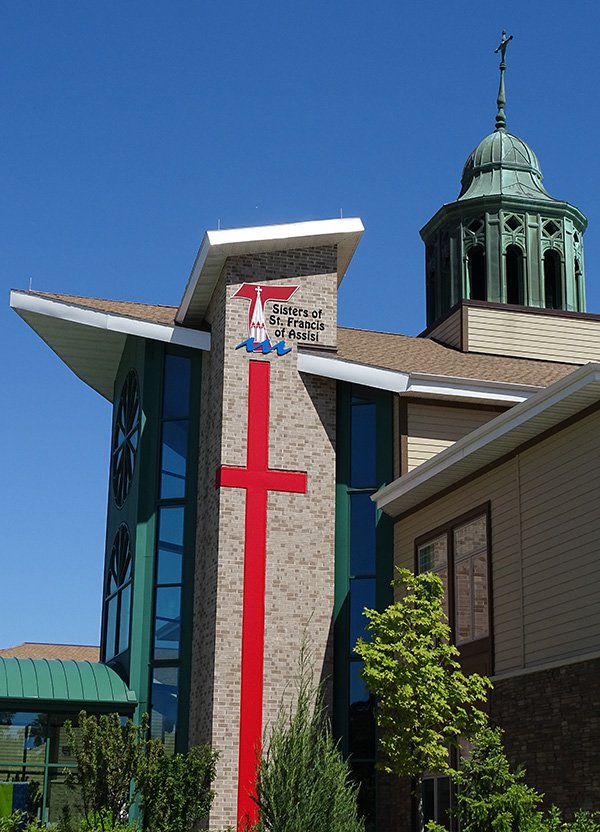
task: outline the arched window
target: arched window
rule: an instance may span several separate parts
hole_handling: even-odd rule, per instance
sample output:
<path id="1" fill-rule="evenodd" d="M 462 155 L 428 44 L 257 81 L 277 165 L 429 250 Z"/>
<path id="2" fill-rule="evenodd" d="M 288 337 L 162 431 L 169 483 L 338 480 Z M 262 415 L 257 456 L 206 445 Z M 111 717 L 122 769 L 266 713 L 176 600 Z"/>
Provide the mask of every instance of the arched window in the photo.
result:
<path id="1" fill-rule="evenodd" d="M 126 524 L 122 523 L 117 530 L 112 546 L 105 588 L 105 620 L 104 661 L 108 661 L 112 658 L 122 653 L 129 648 L 131 600 L 132 576 L 132 559 L 130 533 Z"/>
<path id="2" fill-rule="evenodd" d="M 506 281 L 506 297 L 507 303 L 521 305 L 525 304 L 523 252 L 520 247 L 516 245 L 509 245 L 506 250 L 505 259 Z"/>
<path id="3" fill-rule="evenodd" d="M 561 265 L 559 253 L 549 248 L 545 253 L 543 258 L 544 272 L 544 285 L 545 307 L 552 309 L 562 309 L 562 296 Z"/>
<path id="4" fill-rule="evenodd" d="M 486 282 L 485 255 L 484 249 L 479 245 L 470 249 L 467 256 L 468 260 L 469 295 L 470 299 L 477 300 L 487 300 Z"/>
<path id="5" fill-rule="evenodd" d="M 576 311 L 581 311 L 582 305 L 582 272 L 580 262 L 578 258 L 575 258 L 574 263 L 575 289 L 575 305 Z"/>

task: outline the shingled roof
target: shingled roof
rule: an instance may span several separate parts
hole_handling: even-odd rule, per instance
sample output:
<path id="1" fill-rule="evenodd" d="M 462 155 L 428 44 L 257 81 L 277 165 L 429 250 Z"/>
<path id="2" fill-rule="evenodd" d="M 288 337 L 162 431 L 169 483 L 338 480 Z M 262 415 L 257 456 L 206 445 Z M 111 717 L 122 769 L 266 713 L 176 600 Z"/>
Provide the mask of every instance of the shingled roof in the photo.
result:
<path id="1" fill-rule="evenodd" d="M 0 658 L 38 659 L 53 660 L 69 660 L 93 662 L 98 662 L 100 657 L 100 650 L 98 646 L 46 643 L 25 642 L 18 645 L 0 650 Z"/>
<path id="2" fill-rule="evenodd" d="M 396 371 L 502 382 L 545 387 L 576 369 L 574 365 L 539 360 L 473 353 L 465 353 L 426 338 L 338 326 L 338 347 L 337 354 L 329 352 L 322 354 L 344 360 Z M 27 292 L 32 295 L 65 304 L 155 323 L 174 326 L 177 307 L 41 292 Z"/>
<path id="3" fill-rule="evenodd" d="M 110 314 L 120 315 L 134 319 L 173 326 L 175 322 L 175 315 L 178 307 L 159 305 L 153 305 L 140 303 L 62 294 L 20 290 L 20 293 L 55 301 L 69 305 L 104 312 Z"/>
<path id="4" fill-rule="evenodd" d="M 402 372 L 485 380 L 536 386 L 546 386 L 574 371 L 575 365 L 538 360 L 473 353 L 466 353 L 425 338 L 343 327 L 338 327 L 337 358 Z M 322 353 L 330 358 L 332 353 Z"/>

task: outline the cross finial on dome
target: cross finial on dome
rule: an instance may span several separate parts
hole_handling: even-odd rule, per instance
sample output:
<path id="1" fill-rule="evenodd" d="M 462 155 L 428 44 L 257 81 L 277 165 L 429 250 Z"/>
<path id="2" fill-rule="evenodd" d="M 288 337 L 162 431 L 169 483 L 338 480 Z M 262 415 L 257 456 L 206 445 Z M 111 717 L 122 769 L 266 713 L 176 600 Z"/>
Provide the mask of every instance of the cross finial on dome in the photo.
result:
<path id="1" fill-rule="evenodd" d="M 513 35 L 507 36 L 506 31 L 503 31 L 501 41 L 494 54 L 501 53 L 500 72 L 500 81 L 497 102 L 498 110 L 496 116 L 496 123 L 495 130 L 505 130 L 506 126 L 506 118 L 504 108 L 506 102 L 504 76 L 506 65 L 505 56 L 508 43 L 513 39 Z"/>

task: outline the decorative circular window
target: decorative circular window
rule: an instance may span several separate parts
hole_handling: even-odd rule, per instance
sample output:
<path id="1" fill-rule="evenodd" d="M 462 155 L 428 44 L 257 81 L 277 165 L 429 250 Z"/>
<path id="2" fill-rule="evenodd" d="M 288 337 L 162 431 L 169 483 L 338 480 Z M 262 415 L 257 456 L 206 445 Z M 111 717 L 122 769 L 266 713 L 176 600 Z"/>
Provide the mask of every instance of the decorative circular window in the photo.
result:
<path id="1" fill-rule="evenodd" d="M 130 581 L 132 573 L 131 548 L 130 535 L 128 527 L 124 522 L 119 527 L 115 536 L 112 547 L 109 568 L 107 591 L 107 595 L 111 595 L 118 590 L 122 589 L 125 584 Z"/>
<path id="2" fill-rule="evenodd" d="M 122 507 L 128 495 L 134 471 L 136 453 L 140 435 L 141 410 L 140 405 L 139 385 L 135 371 L 131 370 L 126 377 L 121 393 L 115 419 L 112 442 L 111 467 L 111 478 L 114 497 L 117 507 Z"/>
<path id="3" fill-rule="evenodd" d="M 133 568 L 130 533 L 126 524 L 122 523 L 116 532 L 111 551 L 106 579 L 105 596 L 104 653 L 104 660 L 109 661 L 129 648 L 131 606 L 132 574 Z"/>

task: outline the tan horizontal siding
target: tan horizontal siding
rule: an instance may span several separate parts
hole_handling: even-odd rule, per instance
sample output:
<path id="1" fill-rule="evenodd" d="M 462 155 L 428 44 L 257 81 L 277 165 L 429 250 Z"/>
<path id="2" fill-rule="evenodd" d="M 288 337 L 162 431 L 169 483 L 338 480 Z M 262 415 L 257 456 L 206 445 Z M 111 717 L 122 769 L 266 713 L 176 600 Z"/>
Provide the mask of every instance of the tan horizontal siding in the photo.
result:
<path id="1" fill-rule="evenodd" d="M 411 470 L 439 453 L 467 434 L 498 415 L 498 411 L 484 409 L 480 410 L 455 406 L 440 406 L 409 402 L 407 418 L 408 437 L 407 444 L 407 456 L 408 470 Z"/>
<path id="2" fill-rule="evenodd" d="M 462 310 L 459 308 L 436 328 L 429 333 L 427 337 L 458 349 L 462 349 L 462 343 L 461 320 Z"/>
<path id="3" fill-rule="evenodd" d="M 533 313 L 467 307 L 468 323 L 468 343 L 464 346 L 468 351 L 529 358 L 577 364 L 600 360 L 600 321 L 566 318 L 551 315 L 545 316 Z"/>
<path id="4" fill-rule="evenodd" d="M 588 416 L 408 517 L 396 525 L 396 555 L 412 568 L 414 540 L 435 527 L 447 523 L 486 500 L 491 502 L 493 605 L 496 673 L 565 660 L 599 649 L 600 636 L 600 412 Z"/>

